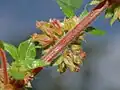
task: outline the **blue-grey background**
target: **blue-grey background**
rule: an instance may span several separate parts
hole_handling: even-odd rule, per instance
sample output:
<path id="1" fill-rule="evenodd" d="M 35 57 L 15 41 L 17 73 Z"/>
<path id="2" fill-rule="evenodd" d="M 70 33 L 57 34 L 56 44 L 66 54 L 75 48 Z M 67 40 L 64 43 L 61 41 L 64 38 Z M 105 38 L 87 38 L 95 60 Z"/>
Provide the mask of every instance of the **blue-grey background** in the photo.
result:
<path id="1" fill-rule="evenodd" d="M 108 33 L 104 36 L 100 36 L 96 37 L 90 35 L 86 37 L 87 43 L 85 43 L 84 49 L 87 53 L 87 57 L 84 63 L 84 65 L 79 73 L 74 73 L 66 72 L 65 74 L 61 75 L 57 72 L 56 73 L 56 68 L 53 68 L 45 69 L 40 73 L 39 74 L 32 83 L 34 88 L 33 90 L 120 90 L 120 69 L 119 71 L 120 65 L 120 23 L 116 22 L 112 27 L 109 24 L 109 20 L 105 20 L 102 13 L 102 15 L 92 24 L 95 26 L 100 29 L 108 31 L 106 32 Z M 40 31 L 35 28 L 35 24 L 36 20 L 47 20 L 50 18 L 63 18 L 64 16 L 60 10 L 58 5 L 56 4 L 55 0 L 9 0 L 11 1 L 5 0 L 0 0 L 0 40 L 3 40 L 9 42 L 9 43 L 17 45 L 22 41 L 28 38 L 31 34 L 35 32 L 39 32 Z M 91 0 L 84 0 L 83 6 L 89 1 Z M 77 12 L 80 13 L 82 9 L 83 11 L 83 7 Z"/>

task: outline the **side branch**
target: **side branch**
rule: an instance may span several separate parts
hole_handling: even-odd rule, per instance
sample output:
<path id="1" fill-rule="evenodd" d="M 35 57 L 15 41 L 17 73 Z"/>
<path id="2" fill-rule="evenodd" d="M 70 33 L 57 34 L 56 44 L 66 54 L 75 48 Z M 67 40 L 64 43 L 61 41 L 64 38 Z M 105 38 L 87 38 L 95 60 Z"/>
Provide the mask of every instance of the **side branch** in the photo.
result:
<path id="1" fill-rule="evenodd" d="M 1 47 L 0 50 L 0 57 L 2 64 L 1 62 L 2 66 L 1 67 L 2 69 L 4 81 L 4 85 L 7 85 L 9 83 L 9 79 L 7 69 L 7 61 L 5 53 L 3 49 Z"/>

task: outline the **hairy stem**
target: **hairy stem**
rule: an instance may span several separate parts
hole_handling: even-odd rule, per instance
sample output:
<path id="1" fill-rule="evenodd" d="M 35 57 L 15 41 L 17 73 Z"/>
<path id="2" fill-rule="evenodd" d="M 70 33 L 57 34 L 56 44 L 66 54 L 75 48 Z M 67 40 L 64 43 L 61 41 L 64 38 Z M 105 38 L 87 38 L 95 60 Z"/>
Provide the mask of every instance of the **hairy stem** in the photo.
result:
<path id="1" fill-rule="evenodd" d="M 95 20 L 98 15 L 107 7 L 109 6 L 107 5 L 109 5 L 107 1 L 105 1 L 101 3 L 91 11 L 88 15 L 88 16 L 85 17 L 75 28 L 67 33 L 67 35 L 62 38 L 49 52 L 44 56 L 43 57 L 42 59 L 49 62 L 53 60 L 57 55 L 59 53 L 74 39 L 79 36 L 82 31 L 86 29 L 88 25 L 90 25 L 93 21 L 94 20 Z"/>
<path id="2" fill-rule="evenodd" d="M 109 6 L 109 2 L 106 0 L 104 1 L 99 4 L 90 12 L 89 13 L 82 21 L 81 19 L 81 22 L 77 25 L 76 26 L 73 30 L 69 31 L 59 42 L 55 45 L 54 46 L 47 54 L 42 57 L 43 60 L 50 62 L 65 48 L 70 42 L 80 35 L 81 32 L 85 30 L 85 28 L 86 28 L 95 20 L 97 16 L 99 16 L 101 12 Z M 37 69 L 37 71 L 39 71 L 42 69 L 40 67 L 40 70 Z"/>
<path id="3" fill-rule="evenodd" d="M 9 83 L 9 79 L 7 69 L 7 61 L 5 53 L 3 49 L 1 47 L 0 50 L 0 57 L 2 62 L 2 66 L 0 67 L 4 70 L 2 70 L 3 72 L 4 84 L 5 85 Z"/>
<path id="4" fill-rule="evenodd" d="M 71 43 L 72 39 L 73 40 L 80 35 L 81 32 L 85 30 L 85 28 L 86 28 L 95 20 L 97 16 L 99 16 L 101 12 L 109 6 L 109 4 L 108 0 L 106 0 L 104 1 L 99 4 L 90 12 L 89 13 L 82 21 L 81 19 L 81 22 L 77 25 L 76 26 L 74 29 L 69 31 L 59 42 L 55 45 L 54 46 L 47 54 L 42 57 L 42 59 L 48 62 L 50 62 L 54 59 L 55 59 L 56 56 L 70 43 Z M 43 67 L 39 67 L 39 68 L 33 70 L 33 74 L 35 75 L 43 69 Z"/>

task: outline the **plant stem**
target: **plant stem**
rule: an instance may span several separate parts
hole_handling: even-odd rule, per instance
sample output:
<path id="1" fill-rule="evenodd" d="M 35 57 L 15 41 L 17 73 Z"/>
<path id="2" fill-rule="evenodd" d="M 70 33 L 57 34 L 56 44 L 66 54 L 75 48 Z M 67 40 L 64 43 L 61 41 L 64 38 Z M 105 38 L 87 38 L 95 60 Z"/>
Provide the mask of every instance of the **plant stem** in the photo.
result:
<path id="1" fill-rule="evenodd" d="M 109 6 L 107 5 L 109 5 L 107 1 L 105 1 L 101 3 L 91 11 L 88 15 L 88 16 L 85 17 L 74 29 L 70 31 L 56 44 L 47 54 L 42 57 L 42 59 L 49 62 L 53 60 L 57 55 L 59 53 L 74 39 L 80 35 L 80 33 L 86 29 L 88 25 L 90 25 L 93 21 L 94 20 L 95 20 L 98 15 L 107 7 Z"/>
<path id="2" fill-rule="evenodd" d="M 106 0 L 104 1 L 99 4 L 90 12 L 89 13 L 82 21 L 81 19 L 81 22 L 77 25 L 76 26 L 74 29 L 69 31 L 59 42 L 55 45 L 54 46 L 47 54 L 42 57 L 42 59 L 48 62 L 50 62 L 54 59 L 55 59 L 56 56 L 70 43 L 71 43 L 72 39 L 73 40 L 80 35 L 81 32 L 85 30 L 85 28 L 86 28 L 95 20 L 97 16 L 99 16 L 101 12 L 109 6 L 109 4 L 108 0 Z M 38 67 L 40 68 L 37 68 L 33 70 L 33 74 L 35 75 L 43 69 L 43 67 Z"/>
<path id="3" fill-rule="evenodd" d="M 48 62 L 51 62 L 57 55 L 59 53 L 73 40 L 80 35 L 80 33 L 86 29 L 96 18 L 96 17 L 100 15 L 101 12 L 109 6 L 109 2 L 106 0 L 104 1 L 99 4 L 90 12 L 89 13 L 82 21 L 81 19 L 81 22 L 77 25 L 76 26 L 73 30 L 69 31 L 59 42 L 55 45 L 54 46 L 47 54 L 42 57 L 42 59 Z"/>
<path id="4" fill-rule="evenodd" d="M 1 47 L 0 50 L 0 57 L 2 62 L 2 66 L 0 67 L 4 70 L 1 71 L 3 71 L 3 75 L 4 77 L 3 76 L 4 80 L 4 85 L 7 85 L 9 83 L 9 79 L 7 69 L 7 61 L 5 53 L 3 49 Z"/>

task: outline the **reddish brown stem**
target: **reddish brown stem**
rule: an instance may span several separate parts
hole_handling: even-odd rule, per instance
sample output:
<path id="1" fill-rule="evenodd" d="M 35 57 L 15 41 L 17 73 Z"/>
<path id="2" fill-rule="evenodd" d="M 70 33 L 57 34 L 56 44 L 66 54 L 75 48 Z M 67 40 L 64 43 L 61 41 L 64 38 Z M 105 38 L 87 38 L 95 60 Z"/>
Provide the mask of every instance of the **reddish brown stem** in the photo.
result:
<path id="1" fill-rule="evenodd" d="M 7 61 L 5 53 L 3 49 L 1 47 L 0 49 L 0 57 L 2 62 L 2 66 L 1 67 L 3 70 L 4 81 L 4 85 L 7 85 L 9 83 L 9 79 L 7 69 Z"/>
<path id="2" fill-rule="evenodd" d="M 105 1 L 101 3 L 96 7 L 82 20 L 74 29 L 67 33 L 67 35 L 62 38 L 48 53 L 42 57 L 42 59 L 49 62 L 53 60 L 57 55 L 59 53 L 74 39 L 79 36 L 81 32 L 85 30 L 86 27 L 87 29 L 87 26 L 91 24 L 93 21 L 94 20 L 95 20 L 98 15 L 107 7 L 109 6 L 107 5 L 109 5 L 107 1 Z"/>
<path id="3" fill-rule="evenodd" d="M 85 28 L 86 28 L 95 20 L 98 15 L 100 15 L 101 12 L 109 6 L 109 4 L 108 0 L 106 0 L 102 2 L 95 7 L 86 17 L 82 20 L 81 21 L 74 29 L 70 31 L 56 44 L 47 54 L 42 57 L 43 60 L 50 62 L 65 48 L 70 42 L 80 35 L 81 32 L 85 30 Z M 33 74 L 35 75 L 43 69 L 43 67 L 39 67 L 39 68 L 33 70 Z"/>
<path id="4" fill-rule="evenodd" d="M 109 6 L 109 4 L 107 0 L 105 0 L 105 1 L 96 6 L 83 20 L 72 30 L 67 33 L 53 48 L 45 55 L 42 57 L 42 59 L 49 62 L 53 60 L 57 55 L 59 53 L 74 39 L 79 36 L 81 32 L 85 30 L 86 27 L 87 29 L 87 26 L 91 24 L 101 12 Z M 37 69 L 37 72 L 42 70 L 41 67 Z M 34 70 L 34 73 L 36 73 L 36 70 Z"/>
<path id="5" fill-rule="evenodd" d="M 81 32 L 85 30 L 85 27 L 86 29 L 89 25 L 90 24 L 92 23 L 101 12 L 109 6 L 109 2 L 106 0 L 96 6 L 86 17 L 82 20 L 81 21 L 75 28 L 67 33 L 67 35 L 66 35 L 52 48 L 47 54 L 42 57 L 43 60 L 50 62 L 54 59 L 57 55 L 58 54 L 73 40 L 80 35 Z M 43 69 L 43 67 L 39 67 L 39 68 L 34 69 L 32 72 L 34 76 L 38 73 Z M 26 80 L 28 81 L 26 82 L 25 83 L 25 84 L 30 81 L 32 78 L 30 80 L 29 76 L 28 78 L 25 78 L 25 82 Z"/>
<path id="6" fill-rule="evenodd" d="M 70 31 L 56 44 L 47 54 L 42 57 L 42 59 L 49 62 L 53 60 L 57 55 L 59 53 L 74 39 L 79 36 L 81 32 L 85 30 L 86 27 L 87 29 L 88 25 L 89 25 L 93 22 L 100 13 L 109 6 L 109 2 L 107 0 L 103 2 L 98 5 L 84 18 L 74 29 Z M 41 69 L 40 67 L 40 69 L 39 72 Z M 37 70 L 38 72 L 38 69 Z"/>

